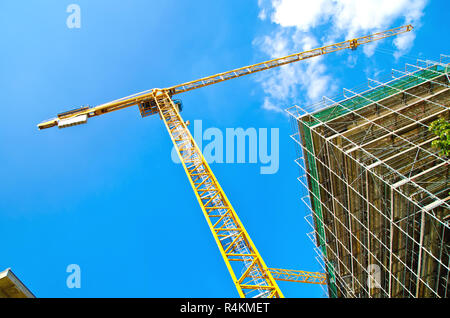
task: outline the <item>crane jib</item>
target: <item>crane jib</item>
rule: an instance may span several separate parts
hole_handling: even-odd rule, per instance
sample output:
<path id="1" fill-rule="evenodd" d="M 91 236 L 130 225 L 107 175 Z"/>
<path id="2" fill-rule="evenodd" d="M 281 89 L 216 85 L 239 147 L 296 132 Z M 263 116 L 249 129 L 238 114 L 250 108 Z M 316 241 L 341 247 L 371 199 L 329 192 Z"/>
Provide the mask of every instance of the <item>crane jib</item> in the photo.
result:
<path id="1" fill-rule="evenodd" d="M 154 114 L 158 112 L 154 101 L 157 95 L 167 91 L 171 96 L 228 80 L 284 65 L 306 59 L 346 49 L 355 49 L 361 45 L 411 31 L 413 29 L 412 25 L 406 25 L 400 27 L 357 38 L 290 55 L 222 73 L 163 89 L 152 89 L 91 108 L 84 107 L 66 112 L 60 113 L 57 117 L 38 124 L 38 129 L 44 129 L 57 126 L 60 120 L 78 116 L 87 115 L 87 117 L 97 116 L 128 107 L 138 105 L 142 116 L 145 117 Z"/>

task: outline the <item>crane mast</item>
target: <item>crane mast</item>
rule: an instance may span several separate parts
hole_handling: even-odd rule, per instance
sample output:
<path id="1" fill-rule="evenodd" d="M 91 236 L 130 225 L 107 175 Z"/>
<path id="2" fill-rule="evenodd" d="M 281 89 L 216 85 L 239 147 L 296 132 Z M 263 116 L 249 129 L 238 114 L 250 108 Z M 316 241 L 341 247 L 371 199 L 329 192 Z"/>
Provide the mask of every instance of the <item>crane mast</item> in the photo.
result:
<path id="1" fill-rule="evenodd" d="M 159 111 L 173 142 L 198 201 L 233 280 L 241 297 L 283 297 L 282 293 L 276 283 L 237 215 L 202 154 L 181 116 L 177 107 L 168 93 L 165 92 L 155 98 Z"/>
<path id="2" fill-rule="evenodd" d="M 284 297 L 275 280 L 279 280 L 319 284 L 325 284 L 326 280 L 325 274 L 300 271 L 292 271 L 268 268 L 232 206 L 196 143 L 180 114 L 181 109 L 171 97 L 175 95 L 235 78 L 318 56 L 346 49 L 355 49 L 360 45 L 403 33 L 413 30 L 411 24 L 401 27 L 350 40 L 279 58 L 222 73 L 163 89 L 153 89 L 132 95 L 104 104 L 94 107 L 85 107 L 58 114 L 57 117 L 38 124 L 38 129 L 44 129 L 56 126 L 63 128 L 86 123 L 88 118 L 97 116 L 128 107 L 138 105 L 142 118 L 158 113 L 163 121 L 180 159 L 204 215 L 238 292 L 241 297 Z"/>

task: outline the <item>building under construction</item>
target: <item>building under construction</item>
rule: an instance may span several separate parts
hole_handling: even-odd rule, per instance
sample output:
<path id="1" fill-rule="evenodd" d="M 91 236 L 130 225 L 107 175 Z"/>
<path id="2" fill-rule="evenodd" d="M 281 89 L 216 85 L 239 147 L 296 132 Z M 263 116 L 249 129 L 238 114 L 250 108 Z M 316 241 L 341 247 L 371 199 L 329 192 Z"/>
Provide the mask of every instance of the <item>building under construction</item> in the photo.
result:
<path id="1" fill-rule="evenodd" d="M 287 111 L 292 117 L 295 131 L 292 136 L 299 147 L 297 162 L 301 168 L 299 180 L 307 190 L 303 200 L 309 209 L 307 219 L 314 229 L 309 235 L 315 244 L 319 259 L 327 276 L 328 286 L 327 291 L 330 297 L 449 297 L 450 204 L 449 161 L 431 143 L 439 137 L 429 131 L 430 124 L 438 118 L 450 119 L 449 56 L 442 55 L 439 62 L 418 60 L 416 64 L 407 64 L 404 70 L 394 70 L 389 78 L 381 80 L 369 79 L 365 85 L 352 89 L 344 89 L 340 96 L 329 98 L 324 97 L 321 102 L 305 109 L 299 106 L 290 107 Z"/>

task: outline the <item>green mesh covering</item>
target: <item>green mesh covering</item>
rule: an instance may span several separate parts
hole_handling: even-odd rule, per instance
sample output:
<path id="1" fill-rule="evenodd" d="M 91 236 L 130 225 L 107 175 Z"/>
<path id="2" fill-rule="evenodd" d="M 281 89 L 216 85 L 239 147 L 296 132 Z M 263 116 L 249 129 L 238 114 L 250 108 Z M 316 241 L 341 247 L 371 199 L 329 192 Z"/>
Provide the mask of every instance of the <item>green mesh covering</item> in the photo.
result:
<path id="1" fill-rule="evenodd" d="M 310 191 L 314 194 L 311 198 L 312 207 L 315 211 L 314 217 L 315 221 L 316 229 L 318 233 L 319 245 L 325 258 L 328 259 L 327 254 L 323 221 L 322 208 L 320 196 L 320 190 L 318 182 L 318 176 L 315 157 L 314 156 L 314 150 L 312 142 L 312 137 L 310 128 L 302 122 L 302 128 L 304 132 L 304 136 L 306 146 L 312 153 L 308 152 L 307 155 L 309 166 L 309 170 L 311 177 L 310 179 L 311 187 Z M 334 298 L 337 297 L 337 292 L 335 283 L 335 279 L 334 268 L 326 264 L 328 274 L 329 278 L 329 284 L 330 296 Z"/>
<path id="2" fill-rule="evenodd" d="M 311 115 L 312 120 L 306 124 L 311 127 L 321 122 L 327 122 L 337 117 L 371 104 L 381 100 L 391 95 L 398 93 L 398 89 L 405 90 L 409 88 L 420 84 L 426 81 L 440 76 L 449 72 L 448 66 L 444 68 L 438 64 L 425 70 L 414 73 L 414 75 L 405 77 L 389 84 L 390 87 L 384 86 L 371 90 L 363 94 L 341 102 L 333 106 L 317 112 Z"/>

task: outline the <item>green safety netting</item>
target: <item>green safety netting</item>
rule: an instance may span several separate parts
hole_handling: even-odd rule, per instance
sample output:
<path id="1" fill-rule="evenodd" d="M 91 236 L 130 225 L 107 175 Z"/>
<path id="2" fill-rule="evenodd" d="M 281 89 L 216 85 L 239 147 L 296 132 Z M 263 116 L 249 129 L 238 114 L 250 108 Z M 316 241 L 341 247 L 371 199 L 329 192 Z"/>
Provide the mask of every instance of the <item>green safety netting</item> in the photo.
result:
<path id="1" fill-rule="evenodd" d="M 311 121 L 307 122 L 307 125 L 311 127 L 321 122 L 326 122 L 337 117 L 371 104 L 394 94 L 399 93 L 399 90 L 405 90 L 409 88 L 420 84 L 424 82 L 440 76 L 443 74 L 448 73 L 449 68 L 438 65 L 435 65 L 427 69 L 419 71 L 409 76 L 394 81 L 387 86 L 383 86 L 368 91 L 358 96 L 357 95 L 349 99 L 345 100 L 323 110 L 317 112 L 311 115 Z"/>
<path id="2" fill-rule="evenodd" d="M 302 125 L 304 133 L 304 139 L 306 146 L 308 150 L 307 156 L 309 164 L 309 171 L 311 176 L 310 180 L 311 188 L 310 190 L 313 194 L 310 199 L 311 199 L 311 205 L 315 212 L 314 215 L 316 229 L 318 233 L 319 245 L 326 260 L 328 260 L 326 247 L 324 226 L 323 221 L 322 208 L 320 196 L 320 190 L 318 182 L 318 174 L 314 154 L 314 150 L 312 140 L 311 131 L 309 127 L 302 122 Z M 335 283 L 335 279 L 334 268 L 326 262 L 326 268 L 328 273 L 329 279 L 329 288 L 331 297 L 337 297 L 337 292 Z"/>

